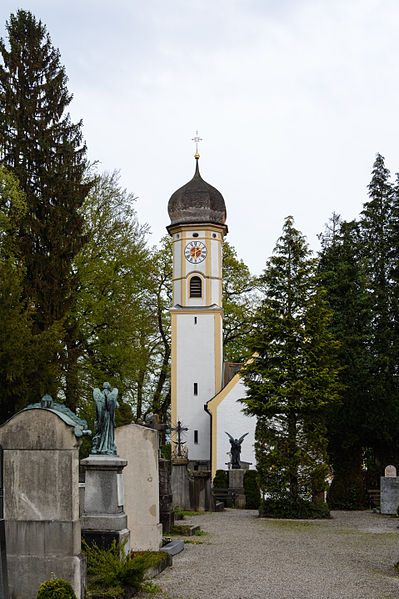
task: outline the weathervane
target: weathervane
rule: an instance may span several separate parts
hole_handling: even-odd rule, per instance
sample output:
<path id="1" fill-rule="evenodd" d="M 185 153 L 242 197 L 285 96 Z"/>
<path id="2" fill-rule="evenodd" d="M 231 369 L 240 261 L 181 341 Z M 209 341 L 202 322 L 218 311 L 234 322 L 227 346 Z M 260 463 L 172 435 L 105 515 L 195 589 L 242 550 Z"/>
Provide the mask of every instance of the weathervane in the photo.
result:
<path id="1" fill-rule="evenodd" d="M 200 138 L 198 134 L 198 130 L 196 130 L 196 134 L 195 137 L 192 138 L 192 141 L 194 141 L 196 145 L 196 150 L 195 157 L 197 160 L 200 156 L 199 153 L 198 149 L 199 150 L 198 146 L 199 142 L 203 141 L 202 138 Z"/>

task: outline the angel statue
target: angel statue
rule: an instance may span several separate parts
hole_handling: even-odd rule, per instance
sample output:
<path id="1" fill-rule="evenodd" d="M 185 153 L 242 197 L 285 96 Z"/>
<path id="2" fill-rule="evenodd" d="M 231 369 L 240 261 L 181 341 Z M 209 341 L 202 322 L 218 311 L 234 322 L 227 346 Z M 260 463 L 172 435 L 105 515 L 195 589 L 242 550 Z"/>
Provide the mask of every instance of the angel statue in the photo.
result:
<path id="1" fill-rule="evenodd" d="M 114 441 L 115 417 L 115 409 L 120 406 L 117 401 L 118 392 L 117 388 L 112 389 L 108 382 L 104 382 L 103 387 L 103 391 L 97 388 L 93 390 L 93 394 L 96 410 L 95 433 L 92 446 L 92 454 L 117 455 L 117 450 Z"/>
<path id="2" fill-rule="evenodd" d="M 234 439 L 230 434 L 225 431 L 229 438 L 231 446 L 231 465 L 232 469 L 240 469 L 241 466 L 240 461 L 241 446 L 243 439 L 250 433 L 246 433 L 238 439 Z"/>

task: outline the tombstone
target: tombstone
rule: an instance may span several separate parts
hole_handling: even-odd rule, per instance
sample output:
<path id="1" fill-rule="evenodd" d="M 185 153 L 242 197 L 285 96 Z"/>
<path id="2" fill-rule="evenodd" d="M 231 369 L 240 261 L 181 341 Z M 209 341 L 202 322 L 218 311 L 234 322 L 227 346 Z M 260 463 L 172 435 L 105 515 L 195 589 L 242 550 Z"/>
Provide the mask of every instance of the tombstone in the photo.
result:
<path id="1" fill-rule="evenodd" d="M 3 496 L 3 450 L 0 445 L 0 599 L 9 599 L 8 586 L 7 559 L 6 552 L 5 529 Z"/>
<path id="2" fill-rule="evenodd" d="M 85 558 L 81 553 L 81 527 L 79 517 L 79 500 L 78 493 L 80 436 L 88 432 L 85 428 L 86 423 L 77 418 L 70 410 L 53 402 L 49 396 L 45 396 L 46 402 L 35 404 L 20 412 L 0 427 L 0 444 L 3 448 L 4 506 L 9 591 L 11 599 L 36 599 L 40 584 L 54 575 L 70 582 L 78 599 L 82 599 L 85 594 Z"/>
<path id="3" fill-rule="evenodd" d="M 188 473 L 188 459 L 183 457 L 172 457 L 171 479 L 170 480 L 171 484 L 173 507 L 178 506 L 184 510 L 189 510 L 193 509 L 191 504 L 190 495 L 190 479 Z"/>
<path id="4" fill-rule="evenodd" d="M 396 515 L 399 505 L 399 477 L 396 476 L 396 470 L 395 466 L 390 465 L 385 468 L 385 476 L 381 477 L 380 481 L 380 504 L 381 514 L 392 515 Z"/>
<path id="5" fill-rule="evenodd" d="M 84 503 L 81 517 L 82 529 L 82 537 L 88 545 L 96 544 L 100 548 L 109 548 L 114 541 L 124 544 L 124 552 L 128 552 L 130 548 L 130 532 L 127 526 L 127 517 L 124 511 L 124 481 L 122 472 L 128 461 L 116 455 L 91 455 L 80 462 L 85 471 L 85 482 Z"/>
<path id="6" fill-rule="evenodd" d="M 7 560 L 6 552 L 5 529 L 5 523 L 4 519 L 0 519 L 0 599 L 9 599 L 8 586 Z"/>
<path id="7" fill-rule="evenodd" d="M 190 503 L 192 511 L 214 511 L 214 502 L 211 490 L 211 472 L 207 470 L 192 471 L 192 479 L 190 479 Z"/>
<path id="8" fill-rule="evenodd" d="M 245 496 L 244 483 L 244 477 L 246 469 L 241 468 L 239 469 L 232 469 L 228 471 L 229 489 L 229 493 L 232 499 L 232 503 L 233 507 L 241 508 L 245 508 L 246 500 Z"/>
<path id="9" fill-rule="evenodd" d="M 115 441 L 119 452 L 127 461 L 127 465 L 124 471 L 125 495 L 125 512 L 127 516 L 127 525 L 130 530 L 130 544 L 132 550 L 159 550 L 162 539 L 162 526 L 160 522 L 159 507 L 159 482 L 158 459 L 158 430 L 135 424 L 130 424 L 115 429 Z"/>
<path id="10" fill-rule="evenodd" d="M 160 458 L 159 461 L 159 495 L 160 517 L 160 521 L 162 525 L 163 535 L 168 534 L 172 525 L 174 524 L 173 499 L 170 480 L 170 461 Z"/>
<path id="11" fill-rule="evenodd" d="M 81 461 L 85 474 L 84 504 L 81 516 L 83 538 L 87 544 L 105 548 L 111 547 L 114 541 L 118 544 L 123 544 L 124 553 L 128 553 L 130 549 L 130 532 L 127 526 L 127 517 L 123 507 L 125 502 L 123 470 L 127 464 L 127 460 L 120 458 L 117 454 L 117 448 L 115 442 L 115 411 L 119 406 L 117 399 L 119 389 L 111 387 L 110 383 L 104 381 L 102 389 L 97 388 L 93 389 L 93 397 L 96 409 L 95 432 L 92 445 L 92 453 L 86 458 Z"/>
<path id="12" fill-rule="evenodd" d="M 385 477 L 395 477 L 397 476 L 397 472 L 396 467 L 392 465 L 388 465 L 385 469 Z"/>

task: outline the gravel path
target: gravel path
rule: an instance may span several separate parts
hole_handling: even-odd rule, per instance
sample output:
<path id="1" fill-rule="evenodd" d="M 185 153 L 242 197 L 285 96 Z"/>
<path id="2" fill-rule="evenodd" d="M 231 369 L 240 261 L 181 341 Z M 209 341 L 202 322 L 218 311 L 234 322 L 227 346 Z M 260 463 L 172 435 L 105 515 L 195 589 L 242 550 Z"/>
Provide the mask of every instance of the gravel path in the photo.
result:
<path id="1" fill-rule="evenodd" d="M 378 599 L 399 598 L 399 573 L 392 565 L 399 560 L 399 532 L 397 519 L 366 512 L 333 512 L 331 520 L 304 521 L 260 519 L 255 511 L 230 509 L 223 512 L 206 514 L 188 519 L 184 522 L 199 524 L 208 535 L 191 538 L 202 544 L 186 544 L 183 552 L 173 558 L 173 565 L 152 581 L 163 589 L 163 593 L 152 595 L 140 594 L 141 599 L 150 596 L 154 599 L 300 599 Z"/>

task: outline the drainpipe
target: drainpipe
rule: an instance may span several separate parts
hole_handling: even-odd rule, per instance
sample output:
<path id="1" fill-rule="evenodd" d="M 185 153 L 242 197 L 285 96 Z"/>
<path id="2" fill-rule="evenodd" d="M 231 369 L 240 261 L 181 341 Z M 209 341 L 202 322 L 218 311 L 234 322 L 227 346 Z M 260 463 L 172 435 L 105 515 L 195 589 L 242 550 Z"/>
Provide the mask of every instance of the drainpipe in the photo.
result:
<path id="1" fill-rule="evenodd" d="M 204 409 L 208 414 L 210 418 L 210 462 L 211 478 L 212 476 L 212 415 L 210 411 L 208 410 L 207 403 L 204 404 Z M 212 481 L 211 479 L 211 483 L 212 485 Z"/>

